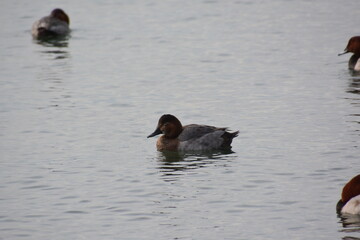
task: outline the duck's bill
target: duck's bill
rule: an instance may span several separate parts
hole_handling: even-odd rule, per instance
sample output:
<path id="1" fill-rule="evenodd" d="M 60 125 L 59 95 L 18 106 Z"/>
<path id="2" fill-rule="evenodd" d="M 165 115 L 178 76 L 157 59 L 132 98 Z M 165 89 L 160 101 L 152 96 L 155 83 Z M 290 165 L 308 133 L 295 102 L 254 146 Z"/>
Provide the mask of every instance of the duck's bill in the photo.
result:
<path id="1" fill-rule="evenodd" d="M 345 54 L 349 52 L 346 50 L 342 52 L 337 55 L 340 56 Z"/>
<path id="2" fill-rule="evenodd" d="M 158 127 L 153 133 L 146 137 L 148 138 L 161 134 L 162 132 Z"/>

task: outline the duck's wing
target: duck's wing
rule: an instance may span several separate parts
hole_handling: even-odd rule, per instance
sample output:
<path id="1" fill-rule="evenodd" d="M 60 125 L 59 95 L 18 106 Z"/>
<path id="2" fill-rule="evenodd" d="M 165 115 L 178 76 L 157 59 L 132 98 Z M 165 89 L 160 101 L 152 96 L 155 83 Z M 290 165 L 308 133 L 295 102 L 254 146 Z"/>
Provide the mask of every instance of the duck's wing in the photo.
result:
<path id="1" fill-rule="evenodd" d="M 227 129 L 225 128 L 218 128 L 213 126 L 203 125 L 194 124 L 190 124 L 183 127 L 183 131 L 181 133 L 178 138 L 179 138 L 180 141 L 187 141 L 191 139 L 198 138 L 200 138 L 207 134 L 212 133 L 216 131 L 220 130 L 224 132 Z"/>
<path id="2" fill-rule="evenodd" d="M 186 141 L 180 141 L 179 148 L 180 150 L 189 151 L 208 151 L 212 150 L 221 149 L 224 142 L 224 140 L 222 137 L 226 131 L 222 130 L 215 130 L 215 131 L 207 133 L 200 137 L 196 138 L 192 138 Z"/>
<path id="3" fill-rule="evenodd" d="M 32 32 L 33 36 L 44 35 L 64 35 L 68 34 L 70 30 L 68 25 L 66 22 L 58 20 L 58 19 L 47 16 L 42 18 L 34 23 L 32 27 Z"/>
<path id="4" fill-rule="evenodd" d="M 191 124 L 191 125 L 184 126 L 183 131 L 178 138 L 180 142 L 179 149 L 186 151 L 204 151 L 224 149 L 231 149 L 232 139 L 238 136 L 239 131 L 233 132 L 232 133 L 227 131 L 227 128 L 219 128 L 211 126 Z"/>

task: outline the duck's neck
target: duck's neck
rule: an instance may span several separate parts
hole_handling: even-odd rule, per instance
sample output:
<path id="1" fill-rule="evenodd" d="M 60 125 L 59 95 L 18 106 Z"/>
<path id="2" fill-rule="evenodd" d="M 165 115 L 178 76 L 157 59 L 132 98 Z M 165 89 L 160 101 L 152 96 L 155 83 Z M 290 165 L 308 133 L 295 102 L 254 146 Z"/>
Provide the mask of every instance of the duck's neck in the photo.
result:
<path id="1" fill-rule="evenodd" d="M 336 207 L 336 211 L 338 214 L 341 213 L 341 209 L 344 207 L 345 203 L 340 199 L 337 204 Z"/>
<path id="2" fill-rule="evenodd" d="M 177 139 L 172 139 L 166 138 L 164 135 L 159 138 L 158 137 L 157 144 L 157 149 L 160 151 L 167 150 L 172 151 L 176 151 L 178 148 L 179 144 L 179 140 Z"/>

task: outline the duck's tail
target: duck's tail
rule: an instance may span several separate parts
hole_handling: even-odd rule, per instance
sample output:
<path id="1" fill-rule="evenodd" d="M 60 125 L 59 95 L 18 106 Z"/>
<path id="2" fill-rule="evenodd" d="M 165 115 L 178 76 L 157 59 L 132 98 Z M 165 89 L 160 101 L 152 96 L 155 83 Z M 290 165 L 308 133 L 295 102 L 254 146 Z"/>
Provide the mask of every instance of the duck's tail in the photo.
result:
<path id="1" fill-rule="evenodd" d="M 227 148 L 231 148 L 232 139 L 238 136 L 239 132 L 240 131 L 232 132 L 233 133 L 225 131 L 223 135 L 221 136 L 224 140 L 221 146 L 221 147 L 226 149 Z"/>

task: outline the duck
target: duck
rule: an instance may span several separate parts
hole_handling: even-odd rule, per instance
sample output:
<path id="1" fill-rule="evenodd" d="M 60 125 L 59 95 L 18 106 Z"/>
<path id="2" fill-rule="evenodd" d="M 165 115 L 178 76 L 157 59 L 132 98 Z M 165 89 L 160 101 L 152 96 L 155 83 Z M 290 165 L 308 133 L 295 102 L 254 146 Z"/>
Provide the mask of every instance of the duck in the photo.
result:
<path id="1" fill-rule="evenodd" d="M 239 131 L 230 132 L 225 128 L 221 128 L 212 126 L 195 124 L 190 124 L 183 127 L 181 123 L 176 117 L 170 114 L 164 114 L 159 118 L 156 130 L 147 137 L 150 138 L 163 133 L 157 140 L 156 146 L 158 151 L 203 151 L 226 150 L 230 150 L 233 138 L 238 136 Z"/>
<path id="2" fill-rule="evenodd" d="M 348 65 L 349 70 L 360 71 L 360 60 L 359 62 L 360 54 L 360 36 L 354 36 L 350 38 L 346 47 L 343 52 L 338 54 L 338 56 L 351 52 L 353 54 L 349 60 Z"/>
<path id="3" fill-rule="evenodd" d="M 62 9 L 58 8 L 57 8 L 53 10 L 52 11 L 49 16 L 46 16 L 35 22 L 32 26 L 32 35 L 34 39 L 45 39 L 50 38 L 63 37 L 67 36 L 70 32 L 70 28 L 69 27 L 70 21 L 68 16 Z"/>
<path id="4" fill-rule="evenodd" d="M 337 204 L 336 208 L 338 213 L 347 214 L 356 214 L 360 215 L 360 174 L 351 179 L 344 187 L 342 191 L 341 198 Z"/>

